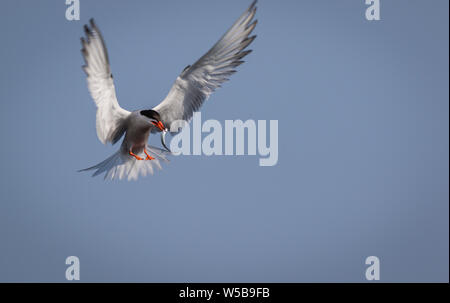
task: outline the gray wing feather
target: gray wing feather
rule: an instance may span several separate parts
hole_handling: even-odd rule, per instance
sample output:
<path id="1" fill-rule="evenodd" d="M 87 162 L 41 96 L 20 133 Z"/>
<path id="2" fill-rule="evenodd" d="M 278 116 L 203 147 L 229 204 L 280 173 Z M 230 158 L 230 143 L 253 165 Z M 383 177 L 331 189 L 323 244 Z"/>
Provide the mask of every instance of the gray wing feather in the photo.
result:
<path id="1" fill-rule="evenodd" d="M 177 78 L 166 98 L 158 105 L 153 109 L 159 112 L 165 125 L 169 127 L 173 121 L 180 120 L 190 120 L 194 112 L 197 111 L 204 102 L 222 83 L 228 80 L 228 77 L 236 72 L 235 68 L 244 62 L 242 59 L 252 51 L 250 50 L 245 50 L 257 35 L 249 36 L 252 32 L 257 24 L 257 20 L 253 21 L 256 11 L 256 0 L 255 0 L 233 25 L 210 50 L 191 66 L 187 66 Z"/>
<path id="2" fill-rule="evenodd" d="M 87 82 L 90 93 L 97 107 L 96 124 L 97 134 L 100 141 L 105 144 L 108 142 L 115 143 L 118 141 L 125 131 L 125 122 L 130 112 L 121 108 L 117 99 L 113 79 L 110 68 L 107 50 L 101 34 L 93 19 L 90 19 L 90 26 L 86 25 L 84 27 L 86 38 L 81 38 L 82 48 L 82 53 L 85 60 L 85 64 L 83 68 L 87 76 Z"/>

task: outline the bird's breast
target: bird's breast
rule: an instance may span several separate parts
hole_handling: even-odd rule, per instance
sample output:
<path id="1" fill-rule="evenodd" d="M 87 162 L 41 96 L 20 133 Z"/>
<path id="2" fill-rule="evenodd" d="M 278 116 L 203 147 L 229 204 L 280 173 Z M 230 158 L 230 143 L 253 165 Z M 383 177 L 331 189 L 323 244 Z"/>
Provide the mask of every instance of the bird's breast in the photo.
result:
<path id="1" fill-rule="evenodd" d="M 124 142 L 128 150 L 132 150 L 135 154 L 141 153 L 145 147 L 147 143 L 150 132 L 152 126 L 148 124 L 138 123 L 134 123 L 129 126 L 126 133 Z"/>

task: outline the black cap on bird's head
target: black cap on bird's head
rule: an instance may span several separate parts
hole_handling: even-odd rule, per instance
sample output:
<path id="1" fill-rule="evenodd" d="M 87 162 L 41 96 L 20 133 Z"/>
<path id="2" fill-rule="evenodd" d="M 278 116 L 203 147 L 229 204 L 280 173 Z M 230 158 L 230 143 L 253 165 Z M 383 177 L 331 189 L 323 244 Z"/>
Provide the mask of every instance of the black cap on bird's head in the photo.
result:
<path id="1" fill-rule="evenodd" d="M 151 109 L 149 110 L 144 110 L 140 111 L 140 114 L 150 119 L 152 124 L 158 128 L 161 131 L 165 130 L 165 127 L 161 121 L 161 119 L 160 114 L 156 111 Z"/>
<path id="2" fill-rule="evenodd" d="M 152 119 L 158 121 L 162 120 L 158 112 L 154 110 L 150 109 L 151 110 L 144 110 L 140 111 L 140 114 L 147 117 L 147 118 Z"/>

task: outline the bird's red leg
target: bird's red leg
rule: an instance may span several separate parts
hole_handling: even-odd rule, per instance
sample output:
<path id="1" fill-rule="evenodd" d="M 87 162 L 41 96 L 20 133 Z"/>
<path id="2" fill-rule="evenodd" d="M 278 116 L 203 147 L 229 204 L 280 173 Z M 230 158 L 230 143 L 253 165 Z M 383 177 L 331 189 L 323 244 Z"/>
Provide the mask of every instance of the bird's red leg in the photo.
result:
<path id="1" fill-rule="evenodd" d="M 144 149 L 144 153 L 146 154 L 147 158 L 144 160 L 153 160 L 156 158 L 151 157 L 147 152 L 145 148 Z"/>
<path id="2" fill-rule="evenodd" d="M 144 159 L 136 155 L 130 150 L 129 152 L 129 156 L 130 155 L 134 157 L 138 160 L 144 160 Z"/>

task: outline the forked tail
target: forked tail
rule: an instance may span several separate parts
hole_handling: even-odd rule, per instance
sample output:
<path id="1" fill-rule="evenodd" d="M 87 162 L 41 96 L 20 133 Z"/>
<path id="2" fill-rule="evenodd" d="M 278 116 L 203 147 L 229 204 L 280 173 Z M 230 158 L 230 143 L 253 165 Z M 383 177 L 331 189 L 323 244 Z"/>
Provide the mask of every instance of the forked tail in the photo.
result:
<path id="1" fill-rule="evenodd" d="M 79 172 L 92 170 L 96 170 L 92 176 L 93 177 L 105 173 L 104 179 L 122 179 L 126 178 L 129 180 L 137 180 L 140 175 L 145 176 L 148 174 L 153 174 L 155 167 L 162 169 L 160 161 L 169 162 L 166 156 L 171 154 L 168 152 L 159 148 L 147 145 L 146 150 L 155 160 L 138 160 L 128 154 L 123 153 L 121 149 L 105 160 L 94 166 L 85 169 L 79 170 Z"/>

